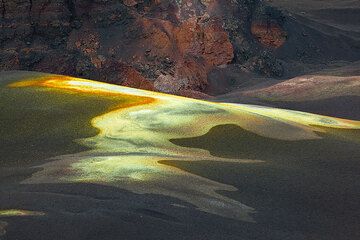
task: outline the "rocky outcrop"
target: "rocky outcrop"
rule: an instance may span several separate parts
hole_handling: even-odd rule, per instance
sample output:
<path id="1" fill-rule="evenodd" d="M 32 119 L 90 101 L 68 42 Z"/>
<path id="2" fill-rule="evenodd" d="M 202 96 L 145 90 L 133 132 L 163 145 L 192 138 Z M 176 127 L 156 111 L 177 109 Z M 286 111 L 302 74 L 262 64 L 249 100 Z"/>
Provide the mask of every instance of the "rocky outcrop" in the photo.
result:
<path id="1" fill-rule="evenodd" d="M 282 46 L 285 43 L 287 34 L 286 33 L 278 24 L 269 22 L 258 22 L 254 21 L 251 25 L 251 32 L 258 40 L 263 46 L 271 48 L 278 48 Z"/>
<path id="2" fill-rule="evenodd" d="M 281 53 L 288 45 L 287 21 L 283 13 L 265 5 L 261 0 L 241 0 L 233 1 L 211 0 L 151 0 L 147 1 L 139 0 L 95 0 L 91 1 L 79 0 L 41 0 L 37 1 L 4 0 L 0 2 L 0 70 L 9 70 L 16 69 L 41 71 L 82 77 L 129 86 L 183 95 L 186 91 L 199 96 L 206 90 L 209 83 L 208 78 L 210 72 L 217 68 L 232 64 L 241 66 L 248 71 L 271 77 L 281 77 L 284 73 L 284 65 L 281 60 Z"/>
<path id="3" fill-rule="evenodd" d="M 189 4 L 184 2 L 168 1 L 94 1 L 46 0 L 34 2 L 30 1 L 1 1 L 2 12 L 1 25 L 1 48 L 0 53 L 2 70 L 21 69 L 51 72 L 91 78 L 113 83 L 153 90 L 155 85 L 157 90 L 174 93 L 185 90 L 200 91 L 205 89 L 207 82 L 207 73 L 214 67 L 232 62 L 233 56 L 233 48 L 227 32 L 223 28 L 220 19 L 206 15 L 204 6 L 200 3 Z M 172 81 L 168 84 L 164 84 L 163 75 Z M 203 8 L 201 12 L 191 10 L 199 7 Z"/>

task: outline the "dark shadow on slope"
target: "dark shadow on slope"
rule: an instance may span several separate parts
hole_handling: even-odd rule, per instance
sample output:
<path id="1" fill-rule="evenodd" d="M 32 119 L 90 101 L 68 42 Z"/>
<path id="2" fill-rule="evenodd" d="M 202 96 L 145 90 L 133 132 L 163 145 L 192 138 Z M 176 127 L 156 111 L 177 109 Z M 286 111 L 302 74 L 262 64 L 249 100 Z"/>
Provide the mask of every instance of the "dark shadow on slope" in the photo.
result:
<path id="1" fill-rule="evenodd" d="M 183 139 L 174 139 L 170 141 L 180 146 L 206 149 L 214 156 L 264 160 L 264 163 L 229 163 L 210 161 L 162 161 L 161 163 L 173 166 L 200 176 L 237 187 L 238 192 L 225 192 L 221 193 L 256 209 L 255 221 L 266 226 L 281 235 L 285 229 L 292 233 L 288 235 L 282 235 L 281 239 L 356 239 L 360 237 L 358 229 L 360 222 L 359 214 L 360 184 L 359 178 L 360 166 L 360 145 L 334 137 L 323 135 L 324 139 L 307 141 L 283 141 L 263 137 L 247 131 L 235 125 L 223 125 L 212 128 L 207 134 L 198 137 Z M 339 130 L 346 135 L 360 138 L 360 131 Z"/>

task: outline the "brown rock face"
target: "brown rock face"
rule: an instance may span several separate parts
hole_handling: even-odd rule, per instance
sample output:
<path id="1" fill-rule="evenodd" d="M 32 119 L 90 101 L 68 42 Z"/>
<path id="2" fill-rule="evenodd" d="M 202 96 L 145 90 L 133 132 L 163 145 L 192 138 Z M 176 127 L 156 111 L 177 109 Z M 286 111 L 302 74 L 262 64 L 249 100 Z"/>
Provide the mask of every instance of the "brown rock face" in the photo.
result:
<path id="1" fill-rule="evenodd" d="M 239 68 L 243 72 L 275 78 L 279 78 L 295 69 L 292 64 L 302 66 L 306 63 L 322 63 L 335 60 L 359 60 L 358 41 L 331 34 L 325 34 L 314 25 L 309 27 L 309 22 L 292 17 L 260 0 L 238 0 L 234 1 L 216 0 L 41 0 L 0 0 L 0 70 L 32 70 L 76 76 L 130 86 L 180 94 L 187 92 L 207 92 L 211 73 L 220 69 L 224 72 Z M 233 73 L 226 73 L 231 79 L 216 79 L 227 82 L 236 77 Z"/>
<path id="2" fill-rule="evenodd" d="M 186 0 L 182 1 L 168 0 L 128 0 L 118 1 L 114 0 L 102 1 L 69 0 L 9 1 L 0 1 L 1 18 L 0 31 L 0 70 L 20 69 L 42 71 L 84 77 L 129 86 L 184 95 L 186 91 L 204 92 L 208 84 L 208 74 L 215 68 L 235 62 L 242 65 L 251 59 L 253 65 L 261 61 L 253 61 L 250 57 L 256 55 L 253 49 L 257 49 L 256 42 L 252 42 L 248 21 L 258 5 L 257 1 Z M 262 24 L 253 24 L 251 31 L 264 46 L 278 48 L 285 42 L 284 31 L 273 24 L 266 31 Z"/>
<path id="3" fill-rule="evenodd" d="M 285 43 L 287 35 L 285 31 L 277 24 L 276 23 L 264 22 L 252 22 L 251 27 L 251 32 L 257 39 L 260 43 L 266 47 L 273 48 L 278 48 L 282 46 Z"/>
<path id="4" fill-rule="evenodd" d="M 230 63 L 234 56 L 233 52 L 233 48 L 227 33 L 221 26 L 217 19 L 210 19 L 205 22 L 196 17 L 192 17 L 176 24 L 167 20 L 142 19 L 142 23 L 143 31 L 147 34 L 132 48 L 136 49 L 138 45 L 143 46 L 142 52 L 138 52 L 134 59 L 144 66 L 150 65 L 150 68 L 155 69 L 161 64 L 165 64 L 165 68 L 163 67 L 154 72 L 153 76 L 147 76 L 151 79 L 156 79 L 155 86 L 157 90 L 176 94 L 175 89 L 181 90 L 190 89 L 200 91 L 204 90 L 207 84 L 207 73 L 214 67 L 221 65 Z M 156 62 L 161 62 L 156 66 L 154 66 Z M 162 84 L 166 80 L 169 84 Z"/>
<path id="5" fill-rule="evenodd" d="M 123 3 L 127 6 L 132 7 L 138 4 L 138 1 L 134 0 L 123 0 Z"/>
<path id="6" fill-rule="evenodd" d="M 136 70 L 130 66 L 122 66 L 121 70 L 118 72 L 120 72 L 119 77 L 120 80 L 122 85 L 125 86 L 137 88 L 146 90 L 155 91 L 154 84 L 154 83 L 145 78 Z"/>
<path id="7" fill-rule="evenodd" d="M 183 56 L 187 56 L 202 57 L 205 61 L 207 66 L 212 67 L 230 63 L 234 56 L 233 51 L 233 47 L 229 39 L 227 32 L 223 29 L 219 20 L 214 18 L 210 19 L 202 18 L 200 20 L 195 18 L 190 18 L 181 24 L 175 31 L 177 44 L 180 52 Z"/>

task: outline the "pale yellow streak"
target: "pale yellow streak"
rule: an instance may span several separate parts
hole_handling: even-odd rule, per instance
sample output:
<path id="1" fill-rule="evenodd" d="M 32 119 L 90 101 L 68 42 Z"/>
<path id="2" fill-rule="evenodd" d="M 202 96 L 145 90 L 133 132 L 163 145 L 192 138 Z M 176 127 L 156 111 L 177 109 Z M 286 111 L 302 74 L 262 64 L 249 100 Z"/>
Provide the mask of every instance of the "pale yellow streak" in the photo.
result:
<path id="1" fill-rule="evenodd" d="M 16 209 L 11 209 L 1 210 L 0 208 L 0 217 L 5 217 L 22 216 L 44 216 L 45 214 L 46 213 L 35 211 L 22 210 Z"/>
<path id="2" fill-rule="evenodd" d="M 332 128 L 347 129 L 360 129 L 360 122 L 351 120 L 337 118 L 320 115 L 291 110 L 281 109 L 266 107 L 262 107 L 253 105 L 237 104 L 231 104 L 240 110 L 251 112 L 264 116 L 270 117 L 278 120 L 297 123 L 309 126 L 320 126 Z"/>

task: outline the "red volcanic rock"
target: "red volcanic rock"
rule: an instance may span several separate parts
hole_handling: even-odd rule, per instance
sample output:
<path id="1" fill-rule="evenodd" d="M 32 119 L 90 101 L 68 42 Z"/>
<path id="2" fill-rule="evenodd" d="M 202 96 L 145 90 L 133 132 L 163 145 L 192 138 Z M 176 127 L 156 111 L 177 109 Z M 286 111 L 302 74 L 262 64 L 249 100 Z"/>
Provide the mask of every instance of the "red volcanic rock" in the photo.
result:
<path id="1" fill-rule="evenodd" d="M 143 54 L 139 53 L 133 54 L 141 66 L 147 66 L 150 59 L 153 63 L 160 60 L 157 66 L 162 64 L 171 66 L 166 69 L 159 69 L 159 73 L 155 73 L 156 76 L 154 84 L 155 88 L 159 91 L 170 93 L 176 93 L 181 90 L 189 89 L 197 91 L 203 91 L 207 85 L 207 74 L 213 67 L 231 62 L 234 56 L 233 52 L 233 48 L 227 33 L 222 27 L 217 19 L 199 18 L 192 17 L 177 25 L 169 21 L 156 19 L 142 19 L 142 24 L 144 35 L 142 39 L 138 40 L 137 45 L 141 45 L 146 49 Z M 157 68 L 153 64 L 151 68 Z"/>
<path id="2" fill-rule="evenodd" d="M 203 31 L 204 33 L 204 52 L 203 54 L 205 59 L 210 66 L 218 66 L 230 63 L 234 56 L 234 50 L 232 45 L 229 39 L 228 33 L 223 29 L 220 22 L 216 20 L 212 20 L 209 24 L 206 24 Z"/>
<path id="3" fill-rule="evenodd" d="M 99 77 L 102 81 L 115 84 L 120 84 L 124 86 L 142 89 L 154 91 L 155 90 L 152 82 L 147 79 L 141 75 L 138 71 L 131 66 L 125 63 L 120 62 L 115 60 L 108 60 L 108 59 L 104 61 L 103 66 L 100 70 L 100 74 Z M 109 72 L 114 74 L 108 74 Z"/>
<path id="4" fill-rule="evenodd" d="M 130 6 L 131 7 L 136 5 L 136 3 L 137 5 L 139 1 L 133 0 L 123 0 L 123 2 L 126 6 Z"/>
<path id="5" fill-rule="evenodd" d="M 177 49 L 182 56 L 187 55 L 197 56 L 202 55 L 203 49 L 203 35 L 200 26 L 197 24 L 196 19 L 190 19 L 186 21 L 185 21 L 177 28 L 176 28 L 174 32 Z M 199 41 L 194 41 L 195 39 Z"/>
<path id="6" fill-rule="evenodd" d="M 263 45 L 266 47 L 273 48 L 278 48 L 282 46 L 285 43 L 287 36 L 286 32 L 276 23 L 265 22 L 259 21 L 253 21 L 251 25 L 251 32 L 256 39 Z"/>
<path id="7" fill-rule="evenodd" d="M 36 64 L 32 69 L 35 71 L 44 72 L 58 72 L 62 73 L 66 75 L 70 75 L 74 73 L 76 70 L 76 66 L 77 62 L 72 55 L 65 52 L 55 51 L 54 52 L 44 51 L 43 58 L 38 62 Z"/>
<path id="8" fill-rule="evenodd" d="M 191 0 L 179 2 L 173 1 L 154 1 L 146 2 L 139 0 L 109 1 L 72 1 L 60 0 L 48 1 L 42 0 L 34 3 L 21 1 L 1 2 L 1 8 L 3 13 L 1 29 L 2 35 L 1 41 L 11 44 L 7 39 L 15 39 L 20 41 L 12 51 L 1 51 L 1 59 L 8 59 L 13 68 L 62 73 L 95 79 L 139 88 L 153 89 L 154 81 L 157 90 L 176 93 L 176 91 L 187 90 L 202 91 L 207 86 L 207 75 L 212 67 L 231 62 L 234 56 L 233 49 L 227 32 L 223 29 L 221 21 L 215 17 L 210 17 L 206 12 L 206 7 L 212 1 L 205 1 L 201 3 Z M 50 45 L 39 51 L 35 47 L 36 41 L 44 45 Z M 12 68 L 3 64 L 2 69 Z M 54 53 L 58 55 L 47 56 Z"/>
<path id="9" fill-rule="evenodd" d="M 105 59 L 103 56 L 98 54 L 98 51 L 101 45 L 100 40 L 100 34 L 94 29 L 87 28 L 83 28 L 79 30 L 74 30 L 70 33 L 67 44 L 67 49 L 71 50 L 75 50 L 81 52 L 84 56 L 88 57 L 93 67 L 97 69 L 101 69 L 104 63 Z"/>
<path id="10" fill-rule="evenodd" d="M 206 99 L 211 97 L 211 96 L 202 92 L 191 90 L 182 90 L 178 92 L 177 91 L 177 95 L 183 96 L 191 98 L 200 99 Z"/>
<path id="11" fill-rule="evenodd" d="M 191 59 L 186 60 L 178 63 L 175 67 L 175 75 L 166 74 L 166 75 L 162 74 L 155 80 L 154 85 L 155 89 L 159 91 L 168 93 L 177 94 L 181 91 L 188 90 L 203 91 L 207 85 L 207 71 L 204 64 L 200 62 L 196 62 Z"/>
<path id="12" fill-rule="evenodd" d="M 69 36 L 67 43 L 67 48 L 70 50 L 78 50 L 82 52 L 83 54 L 87 55 L 91 55 L 96 54 L 100 46 L 100 37 L 98 32 L 97 32 L 93 29 L 84 29 L 84 28 L 80 30 L 73 30 Z"/>
<path id="13" fill-rule="evenodd" d="M 122 69 L 120 76 L 120 77 L 123 81 L 122 80 L 121 85 L 134 88 L 138 88 L 141 89 L 154 91 L 155 90 L 154 85 L 153 83 L 145 78 L 137 71 L 133 68 L 129 66 L 123 66 Z"/>
<path id="14" fill-rule="evenodd" d="M 227 33 L 222 27 L 217 19 L 199 19 L 206 21 L 202 22 L 197 18 L 191 18 L 181 24 L 180 27 L 175 30 L 177 45 L 180 53 L 184 56 L 204 57 L 207 66 L 216 66 L 226 64 L 231 62 L 234 56 L 233 47 L 230 41 Z"/>
<path id="15" fill-rule="evenodd" d="M 181 90 L 185 89 L 189 89 L 198 91 L 202 91 L 206 88 L 207 84 L 208 84 L 207 79 L 208 70 L 205 63 L 203 61 L 199 60 L 195 60 L 191 58 L 188 58 L 183 61 L 178 63 L 176 67 L 175 77 L 177 80 L 182 82 L 183 86 Z"/>
<path id="16" fill-rule="evenodd" d="M 246 21 L 252 17 L 253 3 L 234 1 L 208 0 L 156 0 L 152 1 L 134 0 L 108 0 L 104 1 L 68 0 L 51 0 L 27 1 L 15 0 L 13 1 L 0 1 L 0 70 L 18 69 L 42 71 L 70 75 L 146 89 L 151 89 L 178 94 L 185 91 L 204 91 L 208 84 L 208 74 L 216 67 L 238 61 L 243 55 L 246 61 L 252 60 L 253 70 L 260 67 L 273 70 L 262 62 L 253 60 L 252 43 L 248 33 L 250 30 Z M 259 37 L 260 42 L 270 46 L 280 46 L 282 33 L 276 26 L 271 26 L 270 33 L 264 34 L 263 26 L 258 24 L 253 26 L 253 34 Z M 247 45 L 246 49 L 238 45 Z"/>
<path id="17" fill-rule="evenodd" d="M 174 27 L 172 23 L 168 21 L 160 20 L 156 20 L 144 18 L 141 21 L 144 37 L 139 39 L 140 44 L 139 45 L 143 46 L 143 49 L 140 49 L 144 52 L 149 49 L 154 53 L 162 55 L 173 54 L 173 38 L 172 34 Z"/>

